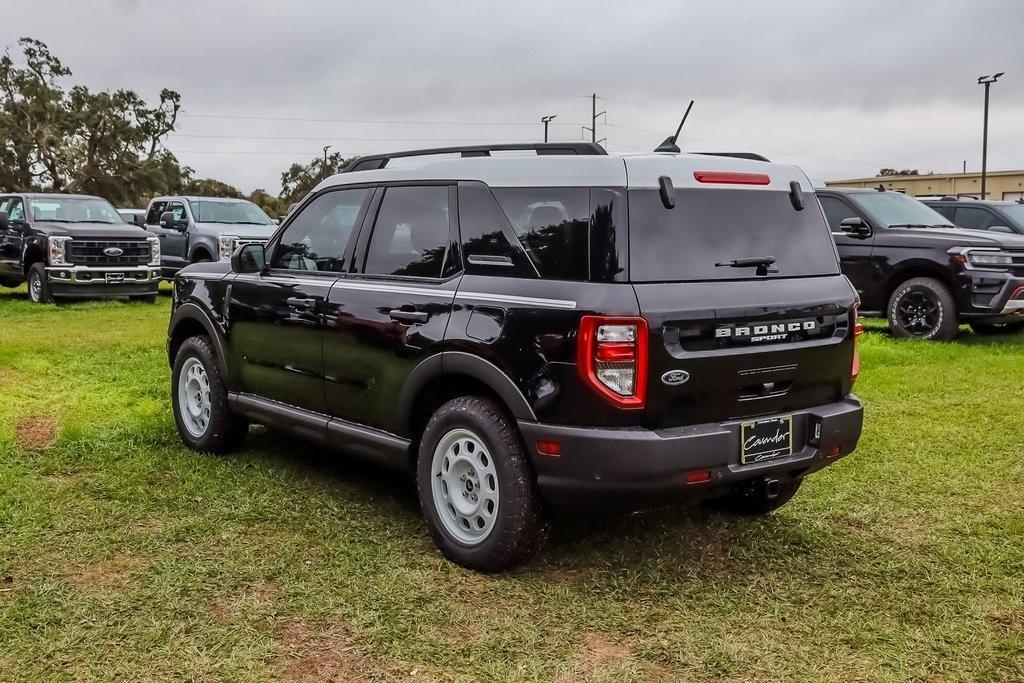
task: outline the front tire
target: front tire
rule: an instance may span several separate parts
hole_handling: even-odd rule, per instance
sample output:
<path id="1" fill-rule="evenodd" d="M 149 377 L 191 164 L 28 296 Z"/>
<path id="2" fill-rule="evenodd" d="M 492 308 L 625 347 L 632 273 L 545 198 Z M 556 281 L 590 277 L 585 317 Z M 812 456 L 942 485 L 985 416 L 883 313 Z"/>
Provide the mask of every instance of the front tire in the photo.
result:
<path id="1" fill-rule="evenodd" d="M 534 474 L 514 424 L 493 401 L 478 396 L 467 396 L 454 399 L 440 407 L 429 420 L 420 440 L 417 469 L 418 494 L 423 514 L 435 543 L 447 558 L 467 568 L 487 572 L 503 571 L 528 562 L 540 549 L 546 537 L 547 528 Z"/>
<path id="2" fill-rule="evenodd" d="M 182 343 L 176 356 L 172 376 L 172 403 L 176 426 L 183 441 L 188 447 L 198 451 L 222 454 L 231 452 L 239 448 L 245 437 L 248 425 L 229 410 L 226 384 L 221 375 L 211 343 L 206 337 L 196 336 L 187 339 Z"/>
<path id="3" fill-rule="evenodd" d="M 52 302 L 52 295 L 45 267 L 43 263 L 39 262 L 32 265 L 29 270 L 27 279 L 28 287 L 28 292 L 30 300 L 36 303 L 48 303 Z"/>
<path id="4" fill-rule="evenodd" d="M 942 282 L 933 278 L 921 277 L 908 280 L 897 287 L 890 298 L 887 310 L 890 328 L 894 336 L 901 338 L 911 338 L 925 340 L 946 341 L 954 338 L 958 330 L 957 308 L 951 292 Z"/>

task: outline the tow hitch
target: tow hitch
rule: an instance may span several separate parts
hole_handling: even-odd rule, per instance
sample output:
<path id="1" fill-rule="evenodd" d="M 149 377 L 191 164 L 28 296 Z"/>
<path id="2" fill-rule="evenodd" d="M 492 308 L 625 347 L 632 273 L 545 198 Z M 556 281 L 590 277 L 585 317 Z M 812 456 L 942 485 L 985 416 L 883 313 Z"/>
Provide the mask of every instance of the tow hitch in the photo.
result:
<path id="1" fill-rule="evenodd" d="M 781 488 L 781 484 L 780 480 L 773 478 L 765 478 L 764 483 L 764 488 L 765 496 L 769 501 L 778 498 Z"/>

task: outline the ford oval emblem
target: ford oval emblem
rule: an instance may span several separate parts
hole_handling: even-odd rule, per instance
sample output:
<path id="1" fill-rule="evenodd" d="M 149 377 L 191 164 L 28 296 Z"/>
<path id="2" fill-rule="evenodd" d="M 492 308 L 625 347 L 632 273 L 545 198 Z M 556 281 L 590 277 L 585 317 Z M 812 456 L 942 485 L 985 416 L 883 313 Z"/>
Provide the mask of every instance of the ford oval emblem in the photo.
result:
<path id="1" fill-rule="evenodd" d="M 672 386 L 680 385 L 686 382 L 690 379 L 690 372 L 683 370 L 670 370 L 662 375 L 661 379 L 664 384 Z"/>
<path id="2" fill-rule="evenodd" d="M 108 247 L 103 250 L 103 253 L 108 256 L 113 257 L 121 256 L 124 252 L 121 248 L 113 247 Z"/>

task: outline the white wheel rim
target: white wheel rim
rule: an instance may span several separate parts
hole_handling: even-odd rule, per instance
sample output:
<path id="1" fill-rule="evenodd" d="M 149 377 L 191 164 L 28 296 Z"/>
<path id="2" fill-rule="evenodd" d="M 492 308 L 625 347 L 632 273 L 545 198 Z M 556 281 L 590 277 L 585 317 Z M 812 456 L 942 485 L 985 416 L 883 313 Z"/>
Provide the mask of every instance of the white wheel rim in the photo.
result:
<path id="1" fill-rule="evenodd" d="M 431 485 L 433 504 L 446 531 L 459 542 L 465 545 L 476 545 L 483 542 L 492 531 L 497 517 L 499 498 L 498 476 L 493 458 L 484 445 L 482 439 L 470 430 L 460 428 L 449 431 L 439 442 L 434 451 L 431 467 Z"/>
<path id="2" fill-rule="evenodd" d="M 37 273 L 33 273 L 30 279 L 29 290 L 31 300 L 37 302 L 41 300 L 42 288 L 42 283 L 41 278 Z"/>
<path id="3" fill-rule="evenodd" d="M 210 397 L 210 385 L 209 378 L 204 366 L 198 358 L 192 357 L 185 361 L 179 375 L 178 387 L 179 411 L 183 425 L 191 436 L 199 438 L 205 434 L 209 425 L 212 407 Z"/>

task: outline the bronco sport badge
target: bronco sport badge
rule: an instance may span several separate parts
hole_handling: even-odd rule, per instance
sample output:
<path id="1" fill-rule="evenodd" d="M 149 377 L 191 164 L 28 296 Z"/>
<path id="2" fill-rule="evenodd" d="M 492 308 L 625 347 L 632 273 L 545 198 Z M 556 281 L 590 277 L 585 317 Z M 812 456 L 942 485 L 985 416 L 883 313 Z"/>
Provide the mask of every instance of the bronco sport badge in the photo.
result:
<path id="1" fill-rule="evenodd" d="M 756 325 L 734 326 L 723 326 L 715 329 L 715 337 L 719 339 L 732 339 L 738 341 L 747 341 L 753 343 L 784 340 L 796 333 L 814 333 L 818 328 L 816 320 L 805 320 L 782 323 L 769 323 Z"/>

